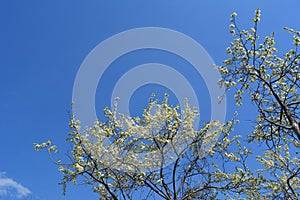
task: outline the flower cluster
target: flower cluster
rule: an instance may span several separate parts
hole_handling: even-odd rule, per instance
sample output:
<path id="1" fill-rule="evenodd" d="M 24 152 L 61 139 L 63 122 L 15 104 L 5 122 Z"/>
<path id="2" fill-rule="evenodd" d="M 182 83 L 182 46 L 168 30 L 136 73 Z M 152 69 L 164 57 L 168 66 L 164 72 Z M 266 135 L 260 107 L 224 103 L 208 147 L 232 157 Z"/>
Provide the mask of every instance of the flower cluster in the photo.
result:
<path id="1" fill-rule="evenodd" d="M 264 168 L 259 171 L 259 181 L 264 183 L 264 190 L 270 193 L 264 197 L 269 198 L 276 196 L 282 196 L 287 199 L 298 198 L 297 193 L 300 189 L 299 184 L 299 177 L 300 171 L 299 160 L 295 154 L 290 154 L 286 151 L 281 151 L 279 147 L 284 146 L 292 152 L 299 148 L 298 144 L 300 140 L 300 96 L 299 92 L 300 88 L 300 72 L 299 61 L 300 55 L 298 49 L 300 42 L 300 32 L 293 29 L 284 28 L 293 35 L 293 48 L 289 50 L 281 56 L 275 45 L 275 33 L 262 39 L 258 35 L 258 25 L 261 13 L 258 8 L 253 19 L 254 26 L 248 30 L 240 29 L 236 22 L 236 13 L 231 15 L 230 33 L 235 38 L 226 51 L 230 58 L 224 61 L 223 65 L 218 67 L 222 77 L 219 84 L 228 90 L 234 86 L 238 87 L 234 95 L 237 106 L 243 106 L 242 101 L 244 94 L 249 94 L 253 103 L 258 109 L 258 114 L 255 128 L 249 136 L 249 142 L 257 141 L 266 143 L 268 148 L 264 155 L 257 158 Z M 265 178 L 271 175 L 276 181 Z M 230 154 L 226 156 L 232 158 Z"/>

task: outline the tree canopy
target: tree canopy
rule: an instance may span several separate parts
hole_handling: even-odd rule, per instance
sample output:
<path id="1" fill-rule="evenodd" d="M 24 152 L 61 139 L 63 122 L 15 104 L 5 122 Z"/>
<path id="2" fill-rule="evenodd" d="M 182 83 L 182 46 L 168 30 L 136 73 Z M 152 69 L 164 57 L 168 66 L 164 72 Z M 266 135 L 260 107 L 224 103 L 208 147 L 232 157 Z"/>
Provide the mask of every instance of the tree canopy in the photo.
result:
<path id="1" fill-rule="evenodd" d="M 236 135 L 233 128 L 238 121 L 237 115 L 232 116 L 232 120 L 225 123 L 217 121 L 211 121 L 204 124 L 197 130 L 194 126 L 194 120 L 200 115 L 196 108 L 191 108 L 187 100 L 184 105 L 173 106 L 169 104 L 167 94 L 161 104 L 154 96 L 149 99 L 148 107 L 144 111 L 141 117 L 128 116 L 117 112 L 117 99 L 114 108 L 104 110 L 106 121 L 96 120 L 92 127 L 81 128 L 79 119 L 73 113 L 69 125 L 71 129 L 67 141 L 72 144 L 72 152 L 68 155 L 69 163 L 64 163 L 58 157 L 58 150 L 50 141 L 40 144 L 34 143 L 36 150 L 45 149 L 49 151 L 51 158 L 58 166 L 63 175 L 62 184 L 65 192 L 68 183 L 82 181 L 99 194 L 100 199 L 165 199 L 170 200 L 187 199 L 298 199 L 300 192 L 300 163 L 299 154 L 300 144 L 299 89 L 300 83 L 299 58 L 300 32 L 288 28 L 284 28 L 293 38 L 292 48 L 281 56 L 275 44 L 275 32 L 261 39 L 258 33 L 258 27 L 260 20 L 260 10 L 256 9 L 253 20 L 253 26 L 249 30 L 241 29 L 236 21 L 237 13 L 231 14 L 230 34 L 234 37 L 227 50 L 228 58 L 221 66 L 214 66 L 221 74 L 220 87 L 235 91 L 234 97 L 238 106 L 243 106 L 243 96 L 249 95 L 253 104 L 257 109 L 257 118 L 253 119 L 254 127 L 250 134 Z M 253 155 L 249 148 L 253 144 L 259 145 L 263 151 L 262 155 Z M 257 169 L 253 169 L 249 160 L 255 156 Z"/>

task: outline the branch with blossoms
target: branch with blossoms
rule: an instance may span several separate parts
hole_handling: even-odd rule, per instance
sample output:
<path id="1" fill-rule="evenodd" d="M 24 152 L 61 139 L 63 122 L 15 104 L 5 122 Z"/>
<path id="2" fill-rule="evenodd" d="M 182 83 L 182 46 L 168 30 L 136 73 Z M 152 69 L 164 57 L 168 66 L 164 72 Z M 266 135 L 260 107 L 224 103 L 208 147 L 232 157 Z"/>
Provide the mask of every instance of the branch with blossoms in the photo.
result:
<path id="1" fill-rule="evenodd" d="M 218 67 L 223 77 L 220 83 L 228 89 L 236 85 L 240 87 L 235 94 L 236 104 L 242 106 L 242 97 L 245 92 L 249 93 L 253 101 L 258 108 L 259 114 L 256 128 L 258 132 L 262 131 L 270 134 L 264 136 L 257 134 L 254 136 L 275 139 L 279 137 L 278 134 L 289 134 L 296 139 L 300 141 L 300 120 L 299 115 L 300 105 L 299 84 L 300 80 L 299 61 L 300 56 L 298 49 L 300 42 L 299 32 L 292 29 L 285 29 L 293 34 L 293 41 L 294 48 L 285 53 L 283 57 L 276 55 L 278 51 L 275 46 L 274 32 L 270 36 L 266 36 L 262 42 L 257 34 L 260 18 L 260 11 L 258 8 L 253 19 L 254 25 L 250 30 L 241 30 L 237 25 L 236 20 L 236 13 L 232 14 L 230 29 L 230 33 L 235 37 L 234 42 L 230 43 L 230 47 L 228 47 L 227 52 L 231 57 L 224 61 L 224 66 Z M 276 131 L 276 133 L 268 131 L 271 129 Z"/>
<path id="2" fill-rule="evenodd" d="M 194 124 L 199 114 L 195 108 L 191 108 L 186 100 L 183 107 L 169 105 L 167 94 L 161 104 L 152 97 L 149 101 L 148 107 L 144 111 L 142 117 L 133 117 L 117 113 L 117 102 L 112 110 L 105 109 L 106 121 L 102 122 L 96 120 L 93 126 L 87 128 L 82 131 L 78 120 L 72 115 L 69 125 L 71 129 L 68 140 L 73 146 L 69 159 L 70 164 L 62 164 L 59 159 L 56 163 L 64 176 L 61 183 L 65 188 L 70 181 L 76 184 L 78 180 L 82 180 L 93 188 L 95 192 L 99 194 L 102 199 L 133 199 L 137 190 L 144 198 L 151 199 L 161 198 L 169 200 L 194 198 L 195 196 L 209 198 L 223 193 L 235 195 L 239 188 L 245 187 L 246 175 L 245 158 L 251 152 L 245 151 L 229 152 L 229 147 L 236 145 L 240 148 L 237 138 L 229 139 L 229 135 L 236 120 L 229 121 L 225 124 L 215 121 L 208 122 L 199 130 L 194 130 Z M 47 142 L 42 144 L 35 144 L 36 151 L 47 147 L 50 153 L 56 151 L 56 147 Z M 227 173 L 226 170 L 231 169 L 232 165 L 237 167 L 233 172 Z M 220 160 L 227 163 L 227 167 L 222 163 L 220 168 Z M 213 167 L 210 165 L 214 162 Z"/>
<path id="3" fill-rule="evenodd" d="M 299 184 L 296 183 L 299 181 L 299 160 L 296 154 L 288 155 L 283 159 L 277 156 L 284 154 L 281 149 L 282 146 L 289 145 L 285 148 L 296 150 L 299 148 L 300 136 L 300 92 L 300 71 L 299 63 L 300 55 L 298 49 L 300 45 L 300 32 L 292 29 L 285 28 L 293 37 L 293 48 L 281 56 L 278 55 L 278 51 L 275 45 L 275 32 L 261 40 L 258 34 L 258 26 L 261 16 L 261 12 L 258 8 L 255 12 L 255 16 L 252 20 L 254 24 L 249 30 L 241 29 L 237 25 L 236 20 L 237 14 L 233 13 L 231 17 L 230 33 L 234 38 L 234 40 L 227 49 L 227 54 L 231 57 L 224 61 L 224 65 L 218 67 L 222 77 L 219 84 L 229 89 L 237 86 L 237 90 L 234 96 L 236 101 L 237 106 L 242 106 L 242 100 L 245 93 L 249 94 L 253 103 L 257 107 L 258 115 L 255 124 L 255 128 L 249 136 L 249 142 L 258 141 L 262 141 L 266 143 L 268 148 L 263 158 L 269 158 L 272 162 L 267 162 L 263 163 L 267 170 L 261 170 L 277 176 L 276 181 L 270 181 L 268 185 L 274 185 L 266 190 L 272 190 L 271 194 L 281 194 L 285 198 L 293 199 L 298 198 Z M 279 182 L 281 189 L 275 189 L 274 183 Z M 270 163 L 275 163 L 279 166 L 269 166 Z M 262 162 L 261 157 L 257 159 Z"/>

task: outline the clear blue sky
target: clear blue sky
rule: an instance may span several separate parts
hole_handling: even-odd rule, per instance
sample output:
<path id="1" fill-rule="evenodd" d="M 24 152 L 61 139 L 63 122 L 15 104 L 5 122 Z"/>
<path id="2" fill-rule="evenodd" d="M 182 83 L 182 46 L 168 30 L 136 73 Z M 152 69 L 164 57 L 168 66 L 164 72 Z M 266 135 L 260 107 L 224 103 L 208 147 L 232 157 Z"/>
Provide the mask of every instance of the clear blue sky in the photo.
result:
<path id="1" fill-rule="evenodd" d="M 143 27 L 162 27 L 172 29 L 183 33 L 194 39 L 204 47 L 217 64 L 226 58 L 225 50 L 231 38 L 228 32 L 229 17 L 232 12 L 238 12 L 238 23 L 245 27 L 249 27 L 256 8 L 262 8 L 262 22 L 259 28 L 261 34 L 267 34 L 275 30 L 278 46 L 287 49 L 291 41 L 289 36 L 282 28 L 286 26 L 300 30 L 300 0 L 275 0 L 271 1 L 249 0 L 245 1 L 233 0 L 222 1 L 218 0 L 201 1 L 197 0 L 184 1 L 174 0 L 163 1 L 159 0 L 143 1 L 110 1 L 92 0 L 88 1 L 68 0 L 54 0 L 50 1 L 38 0 L 19 1 L 15 0 L 0 1 L 0 128 L 1 133 L 0 146 L 0 197 L 8 198 L 5 192 L 13 189 L 14 195 L 10 194 L 9 198 L 13 199 L 29 193 L 35 199 L 47 200 L 62 199 L 70 200 L 93 199 L 97 197 L 86 186 L 69 187 L 66 196 L 62 196 L 62 187 L 57 184 L 61 177 L 56 167 L 51 162 L 46 153 L 35 152 L 33 148 L 33 142 L 40 142 L 50 139 L 64 150 L 68 148 L 64 140 L 68 131 L 68 112 L 72 99 L 73 84 L 78 70 L 81 64 L 90 51 L 102 41 L 115 34 L 129 29 Z M 144 63 L 150 62 L 152 58 L 147 56 L 145 51 L 142 55 L 129 55 L 128 59 L 123 60 L 125 64 Z M 251 111 L 240 109 L 241 125 L 250 127 L 249 121 Z M 136 99 L 148 98 L 149 88 L 141 88 L 135 95 Z M 154 61 L 176 65 L 176 59 L 168 63 L 169 55 L 163 55 Z M 228 118 L 236 108 L 230 104 L 234 102 L 229 98 L 228 105 Z M 205 111 L 206 96 L 203 95 L 203 104 L 201 110 Z M 106 98 L 97 93 L 96 101 L 102 98 Z M 122 59 L 117 63 L 122 65 Z"/>

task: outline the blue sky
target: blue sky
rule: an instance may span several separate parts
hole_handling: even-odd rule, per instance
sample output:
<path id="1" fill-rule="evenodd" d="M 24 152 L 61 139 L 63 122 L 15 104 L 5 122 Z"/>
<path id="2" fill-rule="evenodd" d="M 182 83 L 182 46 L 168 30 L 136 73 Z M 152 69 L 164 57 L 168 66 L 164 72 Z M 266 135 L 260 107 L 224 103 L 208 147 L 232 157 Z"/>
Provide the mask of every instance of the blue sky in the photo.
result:
<path id="1" fill-rule="evenodd" d="M 142 27 L 161 27 L 175 30 L 185 34 L 192 38 L 202 45 L 217 64 L 226 58 L 225 50 L 231 39 L 228 31 L 229 17 L 232 12 L 238 12 L 238 23 L 245 27 L 250 27 L 255 8 L 262 8 L 262 22 L 259 27 L 259 32 L 264 35 L 275 31 L 277 45 L 285 50 L 290 46 L 291 40 L 289 36 L 282 28 L 286 26 L 300 30 L 300 19 L 299 15 L 300 1 L 296 0 L 283 1 L 279 0 L 269 1 L 250 0 L 246 1 L 231 0 L 225 1 L 219 0 L 201 1 L 197 0 L 183 1 L 176 0 L 161 1 L 157 0 L 147 1 L 110 1 L 92 0 L 88 1 L 68 0 L 54 0 L 50 1 L 40 0 L 19 1 L 15 0 L 4 1 L 0 0 L 0 127 L 1 132 L 0 149 L 0 199 L 25 199 L 31 196 L 35 199 L 73 199 L 96 199 L 96 195 L 92 193 L 90 189 L 84 186 L 74 187 L 70 185 L 66 196 L 62 196 L 62 188 L 57 184 L 61 177 L 56 167 L 51 162 L 46 153 L 35 152 L 33 148 L 33 142 L 40 142 L 50 139 L 64 151 L 69 148 L 65 141 L 68 130 L 68 121 L 74 81 L 80 66 L 86 57 L 99 43 L 112 36 L 125 30 Z M 131 66 L 155 61 L 175 66 L 185 62 L 164 52 L 150 51 L 129 54 L 115 61 L 114 66 L 123 65 Z M 163 91 L 158 85 L 148 86 L 139 88 L 132 98 L 131 108 L 133 113 L 138 113 L 144 103 L 133 103 L 144 101 L 149 97 L 149 91 Z M 248 120 L 256 113 L 240 108 L 241 128 L 236 130 L 243 130 L 251 125 Z M 201 85 L 203 102 L 199 105 L 205 120 L 209 115 L 205 105 L 209 103 L 207 92 Z M 104 91 L 106 86 L 99 86 L 96 97 L 96 102 L 100 101 L 109 102 L 108 91 Z M 235 109 L 232 100 L 229 96 L 227 116 L 230 118 Z M 111 71 L 103 81 L 109 81 L 118 71 L 112 66 Z M 107 105 L 96 105 L 96 109 Z M 200 79 L 199 85 L 203 84 Z"/>

